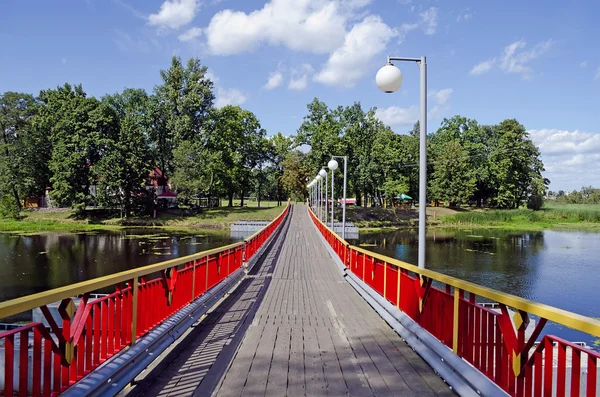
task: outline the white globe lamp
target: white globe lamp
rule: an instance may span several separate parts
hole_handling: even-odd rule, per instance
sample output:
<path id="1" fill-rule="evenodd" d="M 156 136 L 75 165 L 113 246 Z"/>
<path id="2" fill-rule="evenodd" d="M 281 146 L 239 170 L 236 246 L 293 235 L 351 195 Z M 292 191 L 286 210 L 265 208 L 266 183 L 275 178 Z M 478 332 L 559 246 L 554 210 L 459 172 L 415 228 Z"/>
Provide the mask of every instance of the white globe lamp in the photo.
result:
<path id="1" fill-rule="evenodd" d="M 387 93 L 392 93 L 396 91 L 401 87 L 403 79 L 402 73 L 397 67 L 389 62 L 379 70 L 376 75 L 376 83 L 379 89 Z"/>
<path id="2" fill-rule="evenodd" d="M 323 169 L 322 168 L 319 172 L 319 176 L 322 176 L 320 177 L 325 178 L 327 176 L 327 172 Z"/>
<path id="3" fill-rule="evenodd" d="M 338 163 L 335 159 L 331 159 L 328 163 L 328 168 L 333 171 L 335 171 L 338 167 Z"/>

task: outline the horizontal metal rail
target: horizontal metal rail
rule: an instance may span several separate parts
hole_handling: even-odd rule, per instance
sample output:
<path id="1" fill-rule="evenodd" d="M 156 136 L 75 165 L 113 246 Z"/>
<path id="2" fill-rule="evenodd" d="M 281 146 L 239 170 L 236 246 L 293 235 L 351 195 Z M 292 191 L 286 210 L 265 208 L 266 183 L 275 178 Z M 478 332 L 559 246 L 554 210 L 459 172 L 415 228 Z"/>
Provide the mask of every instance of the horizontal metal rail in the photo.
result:
<path id="1" fill-rule="evenodd" d="M 260 231 L 241 242 L 187 256 L 82 282 L 0 303 L 0 318 L 6 317 L 39 307 L 49 325 L 49 330 L 41 323 L 32 323 L 0 334 L 0 375 L 0 395 L 11 396 L 56 396 L 97 368 L 119 352 L 135 344 L 137 339 L 145 335 L 179 310 L 209 291 L 242 267 L 260 248 L 281 223 L 289 211 L 289 202 L 283 212 Z M 103 297 L 90 298 L 91 293 L 112 286 L 116 288 L 114 292 Z M 57 301 L 61 302 L 57 309 L 62 321 L 56 322 L 48 306 Z M 81 296 L 77 306 L 72 297 Z"/>
<path id="2" fill-rule="evenodd" d="M 479 370 L 508 393 L 515 396 L 536 395 L 548 395 L 597 396 L 600 354 L 583 346 L 571 343 L 551 335 L 544 335 L 540 343 L 535 348 L 535 343 L 547 322 L 550 321 L 600 338 L 600 321 L 592 318 L 515 296 L 403 262 L 393 258 L 350 245 L 320 220 L 309 207 L 309 215 L 324 238 L 345 266 L 346 271 L 351 273 L 408 316 L 455 353 Z M 492 310 L 477 302 L 477 297 L 482 297 L 498 303 L 499 310 Z M 530 315 L 540 317 L 531 335 L 526 335 L 525 331 L 530 322 Z M 444 286 L 440 288 L 432 285 L 434 281 Z M 566 370 L 568 361 L 571 366 L 570 371 Z"/>

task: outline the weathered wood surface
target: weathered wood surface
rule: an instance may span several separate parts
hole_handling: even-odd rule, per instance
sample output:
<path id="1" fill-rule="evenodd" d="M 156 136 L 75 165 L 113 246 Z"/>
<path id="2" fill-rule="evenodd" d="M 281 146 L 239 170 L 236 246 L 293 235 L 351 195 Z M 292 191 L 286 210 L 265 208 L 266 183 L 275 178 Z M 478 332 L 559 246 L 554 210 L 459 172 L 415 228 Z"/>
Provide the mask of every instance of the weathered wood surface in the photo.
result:
<path id="1" fill-rule="evenodd" d="M 343 278 L 318 236 L 303 206 L 295 205 L 291 218 L 265 260 L 241 286 L 212 313 L 207 316 L 165 362 L 169 363 L 149 373 L 133 393 L 151 396 L 263 396 L 324 396 L 424 396 L 455 395 L 433 371 L 378 315 Z"/>

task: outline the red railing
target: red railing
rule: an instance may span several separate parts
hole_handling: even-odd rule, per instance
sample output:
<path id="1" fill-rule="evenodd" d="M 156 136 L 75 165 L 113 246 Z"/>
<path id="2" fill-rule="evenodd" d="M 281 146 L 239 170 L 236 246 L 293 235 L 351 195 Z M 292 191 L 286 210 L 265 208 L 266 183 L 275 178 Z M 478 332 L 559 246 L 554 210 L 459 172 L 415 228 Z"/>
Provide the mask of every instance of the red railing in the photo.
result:
<path id="1" fill-rule="evenodd" d="M 248 261 L 279 226 L 289 211 L 289 203 L 282 213 L 264 228 L 243 242 L 177 259 L 127 271 L 48 291 L 0 303 L 0 319 L 39 307 L 48 324 L 48 328 L 40 322 L 32 323 L 0 334 L 1 368 L 3 363 L 3 382 L 0 386 L 0 396 L 56 396 L 117 353 L 136 341 L 173 314 L 221 282 Z M 116 291 L 105 296 L 89 301 L 90 292 L 113 286 Z M 56 322 L 47 304 L 61 301 L 57 310 L 61 320 Z M 71 297 L 81 295 L 78 305 Z"/>
<path id="2" fill-rule="evenodd" d="M 345 265 L 347 269 L 448 347 L 492 380 L 509 394 L 515 396 L 599 396 L 598 383 L 598 363 L 600 356 L 597 352 L 581 345 L 572 343 L 551 335 L 544 335 L 535 349 L 535 344 L 547 322 L 551 321 L 586 333 L 596 337 L 600 337 L 600 321 L 517 297 L 425 269 L 350 245 L 319 220 L 309 208 L 309 215 L 324 238 Z M 530 335 L 526 335 L 526 329 L 530 321 L 530 315 L 537 316 L 537 323 Z M 493 310 L 478 301 L 478 297 L 497 303 L 497 309 Z"/>

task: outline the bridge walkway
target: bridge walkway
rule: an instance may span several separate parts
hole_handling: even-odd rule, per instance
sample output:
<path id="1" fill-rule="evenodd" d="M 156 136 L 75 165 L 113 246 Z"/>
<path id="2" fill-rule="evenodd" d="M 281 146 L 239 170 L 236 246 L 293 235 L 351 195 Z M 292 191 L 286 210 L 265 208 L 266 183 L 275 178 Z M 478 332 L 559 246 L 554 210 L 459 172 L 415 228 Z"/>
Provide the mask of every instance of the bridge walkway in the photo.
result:
<path id="1" fill-rule="evenodd" d="M 151 396 L 285 396 L 344 396 L 449 396 L 454 394 L 434 372 L 378 315 L 343 278 L 311 223 L 305 206 L 296 205 L 262 262 L 258 263 L 232 295 L 194 327 L 189 333 L 156 367 L 147 370 L 133 388 L 126 389 L 123 394 Z"/>

